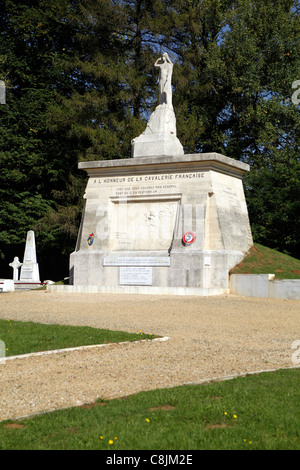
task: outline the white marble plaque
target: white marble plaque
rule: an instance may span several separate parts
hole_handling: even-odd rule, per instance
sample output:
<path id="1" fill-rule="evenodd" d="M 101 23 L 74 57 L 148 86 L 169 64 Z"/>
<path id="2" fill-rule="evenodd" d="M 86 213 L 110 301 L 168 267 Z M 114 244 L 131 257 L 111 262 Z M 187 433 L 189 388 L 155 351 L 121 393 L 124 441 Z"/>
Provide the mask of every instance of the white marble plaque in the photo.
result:
<path id="1" fill-rule="evenodd" d="M 111 250 L 141 251 L 145 249 L 152 251 L 168 250 L 172 241 L 177 213 L 179 205 L 179 196 L 176 200 L 160 201 L 146 200 L 134 201 L 129 201 L 125 204 L 113 203 L 112 237 L 110 241 L 110 246 Z"/>
<path id="2" fill-rule="evenodd" d="M 207 255 L 207 256 L 204 257 L 204 265 L 206 266 L 210 266 L 211 264 L 211 257 Z"/>
<path id="3" fill-rule="evenodd" d="M 103 262 L 103 266 L 166 266 L 170 266 L 170 257 L 164 256 L 166 257 L 104 257 Z"/>
<path id="4" fill-rule="evenodd" d="M 152 285 L 152 267 L 119 267 L 119 285 L 139 285 L 141 286 Z"/>
<path id="5" fill-rule="evenodd" d="M 31 267 L 25 267 L 27 266 L 23 267 L 22 274 L 22 279 L 27 280 L 32 280 L 33 274 L 33 268 Z"/>

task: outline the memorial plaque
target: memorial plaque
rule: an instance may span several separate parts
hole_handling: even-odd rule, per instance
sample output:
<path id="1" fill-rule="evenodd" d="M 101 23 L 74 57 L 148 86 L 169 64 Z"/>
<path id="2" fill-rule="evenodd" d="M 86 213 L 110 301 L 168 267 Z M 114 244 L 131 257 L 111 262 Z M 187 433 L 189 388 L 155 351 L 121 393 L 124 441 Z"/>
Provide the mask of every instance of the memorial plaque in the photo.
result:
<path id="1" fill-rule="evenodd" d="M 170 257 L 104 257 L 103 262 L 103 266 L 161 266 L 165 266 L 170 267 Z"/>
<path id="2" fill-rule="evenodd" d="M 155 63 L 159 70 L 159 103 L 151 115 L 145 131 L 131 141 L 132 158 L 79 162 L 79 169 L 86 171 L 89 177 L 84 197 L 86 201 L 75 251 L 70 255 L 70 283 L 77 287 L 98 285 L 107 293 L 122 285 L 130 286 L 124 291 L 138 293 L 141 285 L 140 293 L 165 293 L 166 289 L 176 295 L 194 293 L 201 295 L 217 295 L 228 291 L 229 270 L 240 263 L 253 244 L 244 191 L 242 177 L 251 168 L 247 164 L 214 152 L 197 154 L 184 154 L 182 146 L 176 136 L 176 121 L 172 103 L 171 75 L 173 64 L 165 52 Z M 95 233 L 95 241 L 91 248 L 87 243 L 89 233 Z"/>
<path id="3" fill-rule="evenodd" d="M 33 276 L 33 268 L 29 267 L 23 267 L 22 275 L 22 279 L 27 280 L 31 280 Z"/>
<path id="4" fill-rule="evenodd" d="M 141 197 L 139 199 L 129 200 L 125 203 L 119 203 L 114 201 L 112 208 L 112 236 L 110 242 L 110 248 L 114 251 L 144 251 L 146 245 L 148 251 L 162 251 L 167 252 L 171 244 L 177 215 L 179 210 L 180 196 L 176 196 L 175 201 L 172 196 L 163 201 L 152 199 L 148 196 L 149 201 Z"/>
<path id="5" fill-rule="evenodd" d="M 211 264 L 211 257 L 206 255 L 204 258 L 204 265 L 206 266 L 210 266 Z"/>
<path id="6" fill-rule="evenodd" d="M 152 267 L 119 267 L 119 285 L 134 285 L 147 286 L 152 285 Z"/>

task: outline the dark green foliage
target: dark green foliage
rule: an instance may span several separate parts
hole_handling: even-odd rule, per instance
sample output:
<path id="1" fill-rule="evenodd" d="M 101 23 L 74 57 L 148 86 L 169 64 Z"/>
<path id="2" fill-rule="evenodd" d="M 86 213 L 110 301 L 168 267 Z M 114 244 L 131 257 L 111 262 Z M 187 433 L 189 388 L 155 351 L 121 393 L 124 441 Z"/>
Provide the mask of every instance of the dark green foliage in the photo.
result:
<path id="1" fill-rule="evenodd" d="M 68 48 L 72 47 L 74 29 L 67 17 L 71 15 L 72 5 L 67 1 L 48 2 L 44 1 L 1 2 L 0 70 L 1 76 L 6 85 L 6 104 L 0 107 L 0 197 L 1 201 L 0 216 L 0 240 L 1 276 L 12 276 L 8 264 L 15 255 L 22 259 L 27 230 L 33 229 L 37 231 L 37 248 L 40 260 L 56 257 L 55 266 L 47 272 L 43 272 L 43 263 L 41 263 L 41 277 L 45 278 L 53 276 L 64 267 L 64 274 L 67 275 L 67 266 L 64 257 L 69 248 L 69 243 L 73 248 L 76 238 L 76 229 L 81 206 L 82 189 L 81 178 L 72 178 L 76 173 L 78 154 L 78 144 L 61 132 L 49 130 L 47 115 L 52 106 L 57 102 L 59 94 L 72 93 L 72 78 L 65 76 L 63 65 Z M 59 214 L 67 210 L 73 214 L 69 221 L 70 227 L 50 217 L 51 214 Z M 48 219 L 48 224 L 43 226 L 42 220 Z"/>
<path id="2" fill-rule="evenodd" d="M 278 1 L 262 0 L 255 2 L 244 0 L 238 2 L 213 0 L 188 2 L 175 0 L 174 4 L 180 13 L 172 18 L 173 25 L 169 30 L 170 47 L 174 48 L 179 58 L 176 87 L 178 134 L 187 151 L 216 151 L 251 164 L 251 173 L 245 177 L 245 188 L 252 229 L 255 241 L 291 254 L 299 258 L 300 254 L 299 237 L 299 174 L 300 168 L 299 157 L 300 121 L 299 104 L 292 102 L 293 83 L 300 78 L 300 26 L 298 2 L 291 0 Z"/>

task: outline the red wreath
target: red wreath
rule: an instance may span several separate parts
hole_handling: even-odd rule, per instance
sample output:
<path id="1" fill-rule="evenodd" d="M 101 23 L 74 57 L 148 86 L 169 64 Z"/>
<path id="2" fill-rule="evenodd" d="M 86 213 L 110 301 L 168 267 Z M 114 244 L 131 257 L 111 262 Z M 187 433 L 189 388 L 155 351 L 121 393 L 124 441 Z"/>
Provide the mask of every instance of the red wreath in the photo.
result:
<path id="1" fill-rule="evenodd" d="M 195 236 L 193 232 L 186 232 L 183 237 L 182 240 L 184 245 L 189 245 L 193 243 L 195 239 Z"/>

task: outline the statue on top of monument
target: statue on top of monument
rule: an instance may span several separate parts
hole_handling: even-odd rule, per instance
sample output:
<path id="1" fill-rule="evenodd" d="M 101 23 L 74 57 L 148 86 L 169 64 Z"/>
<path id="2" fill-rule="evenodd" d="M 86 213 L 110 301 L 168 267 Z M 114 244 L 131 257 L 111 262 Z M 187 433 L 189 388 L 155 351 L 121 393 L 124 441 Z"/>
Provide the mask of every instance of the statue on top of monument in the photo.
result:
<path id="1" fill-rule="evenodd" d="M 159 85 L 159 104 L 150 116 L 146 128 L 143 133 L 131 141 L 131 157 L 157 156 L 180 156 L 184 154 L 183 147 L 177 137 L 176 132 L 176 119 L 172 103 L 172 83 L 171 83 L 173 68 L 173 64 L 168 54 L 164 52 L 161 57 L 157 59 L 154 65 L 160 69 L 158 81 Z"/>
<path id="2" fill-rule="evenodd" d="M 168 54 L 166 52 L 158 59 L 157 59 L 154 65 L 160 68 L 159 79 L 158 77 L 159 89 L 159 104 L 166 104 L 172 107 L 172 87 L 171 83 L 173 68 L 173 64 Z"/>

